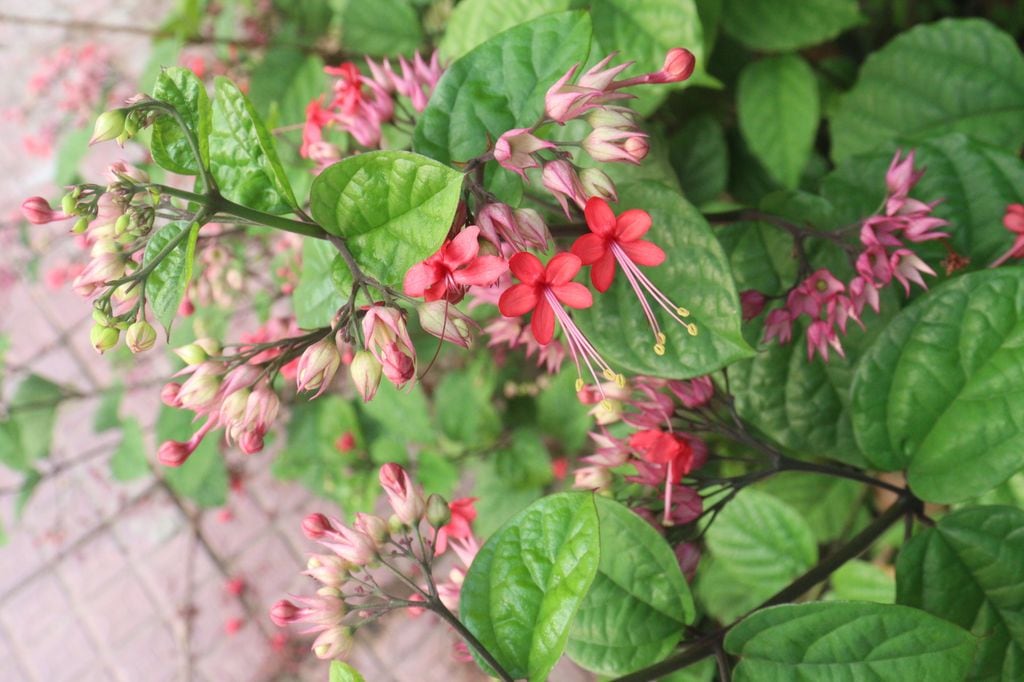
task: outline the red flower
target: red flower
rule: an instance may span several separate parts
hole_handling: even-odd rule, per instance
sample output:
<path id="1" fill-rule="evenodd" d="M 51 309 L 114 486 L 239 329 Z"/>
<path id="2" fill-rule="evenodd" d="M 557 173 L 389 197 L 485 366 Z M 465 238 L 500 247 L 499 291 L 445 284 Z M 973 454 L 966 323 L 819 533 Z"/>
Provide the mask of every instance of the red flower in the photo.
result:
<path id="1" fill-rule="evenodd" d="M 580 258 L 570 253 L 559 253 L 552 257 L 546 267 L 532 253 L 520 252 L 510 258 L 509 265 L 512 272 L 522 283 L 511 286 L 500 296 L 498 308 L 505 317 L 517 317 L 533 311 L 530 328 L 538 344 L 545 345 L 551 341 L 553 335 L 556 315 L 561 320 L 563 316 L 568 317 L 560 307 L 560 303 L 576 309 L 588 308 L 593 302 L 592 295 L 583 285 L 571 281 L 583 266 Z M 556 313 L 555 306 L 559 307 Z"/>
<path id="2" fill-rule="evenodd" d="M 451 514 L 449 523 L 441 527 L 437 533 L 435 554 L 441 554 L 446 550 L 449 538 L 464 540 L 472 538 L 472 530 L 471 525 L 477 515 L 474 504 L 478 498 L 460 498 L 450 502 L 449 507 Z"/>
<path id="3" fill-rule="evenodd" d="M 443 299 L 455 304 L 462 299 L 469 285 L 490 285 L 509 269 L 506 260 L 497 256 L 478 256 L 479 248 L 478 238 L 480 230 L 477 226 L 470 226 L 443 244 L 439 251 L 422 262 L 415 265 L 406 273 L 403 285 L 405 294 L 415 297 L 421 296 L 428 302 Z"/>
<path id="4" fill-rule="evenodd" d="M 651 227 L 651 216 L 645 211 L 638 209 L 627 210 L 617 217 L 605 199 L 593 196 L 587 202 L 584 213 L 591 233 L 578 238 L 571 248 L 572 253 L 578 256 L 584 264 L 593 266 L 591 270 L 591 280 L 595 288 L 601 292 L 607 291 L 614 279 L 616 268 L 616 249 L 620 249 L 633 262 L 642 266 L 658 266 L 665 260 L 665 252 L 655 244 L 641 239 Z"/>

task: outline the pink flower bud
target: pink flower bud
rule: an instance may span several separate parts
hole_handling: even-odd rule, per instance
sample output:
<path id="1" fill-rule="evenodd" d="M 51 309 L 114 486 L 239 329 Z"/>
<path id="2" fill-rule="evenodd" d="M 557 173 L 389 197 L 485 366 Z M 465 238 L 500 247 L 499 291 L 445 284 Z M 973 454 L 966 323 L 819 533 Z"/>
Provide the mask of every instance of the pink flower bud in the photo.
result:
<path id="1" fill-rule="evenodd" d="M 385 377 L 399 388 L 415 377 L 415 350 L 408 333 L 403 313 L 395 308 L 376 305 L 368 308 L 362 323 L 367 348 L 380 364 Z"/>
<path id="2" fill-rule="evenodd" d="M 364 566 L 376 558 L 378 550 L 378 544 L 367 533 L 340 525 L 334 532 L 325 534 L 325 538 L 321 539 L 322 543 L 329 547 L 343 559 L 348 562 L 357 566 Z"/>
<path id="3" fill-rule="evenodd" d="M 320 513 L 311 513 L 304 518 L 302 522 L 302 530 L 307 537 L 313 540 L 318 540 L 326 534 L 335 530 L 330 520 L 324 515 Z"/>
<path id="4" fill-rule="evenodd" d="M 1015 203 L 1007 206 L 1005 213 L 1002 220 L 1003 224 L 1006 229 L 1019 235 L 1024 233 L 1024 204 Z"/>
<path id="5" fill-rule="evenodd" d="M 126 333 L 126 342 L 132 353 L 136 353 L 143 352 L 150 349 L 154 346 L 157 339 L 157 334 L 155 329 L 148 323 L 144 319 L 130 325 Z"/>
<path id="6" fill-rule="evenodd" d="M 705 376 L 687 381 L 670 381 L 668 387 L 683 404 L 687 409 L 693 409 L 705 405 L 711 398 L 714 392 L 714 386 L 710 377 Z"/>
<path id="7" fill-rule="evenodd" d="M 361 350 L 354 355 L 350 368 L 350 374 L 357 390 L 364 402 L 368 402 L 374 398 L 382 377 L 382 366 L 369 351 Z"/>
<path id="8" fill-rule="evenodd" d="M 539 163 L 531 156 L 536 152 L 543 149 L 551 149 L 557 147 L 553 143 L 541 139 L 533 135 L 530 128 L 516 128 L 503 133 L 495 143 L 494 158 L 503 167 L 520 175 L 525 179 L 525 169 L 539 167 Z"/>
<path id="9" fill-rule="evenodd" d="M 340 658 L 345 657 L 351 650 L 354 644 L 351 632 L 351 628 L 339 626 L 324 631 L 315 639 L 312 649 L 315 655 L 322 660 Z"/>
<path id="10" fill-rule="evenodd" d="M 336 449 L 341 453 L 346 453 L 352 451 L 356 444 L 355 438 L 350 431 L 346 431 L 336 439 L 334 444 Z"/>
<path id="11" fill-rule="evenodd" d="M 425 502 L 421 490 L 413 484 L 406 470 L 396 463 L 387 463 L 381 467 L 379 475 L 380 482 L 398 519 L 407 526 L 412 526 L 418 523 L 424 514 Z"/>
<path id="12" fill-rule="evenodd" d="M 198 366 L 192 374 L 182 385 L 177 397 L 183 408 L 199 413 L 204 413 L 213 408 L 218 401 L 218 394 L 221 384 L 222 364 L 208 361 Z"/>
<path id="13" fill-rule="evenodd" d="M 229 618 L 224 624 L 224 633 L 230 636 L 237 634 L 241 630 L 244 625 L 244 621 L 239 618 Z"/>
<path id="14" fill-rule="evenodd" d="M 297 391 L 316 391 L 313 398 L 318 397 L 326 390 L 341 364 L 341 359 L 336 343 L 332 337 L 327 336 L 306 348 L 299 361 L 296 378 Z"/>
<path id="15" fill-rule="evenodd" d="M 21 205 L 21 211 L 23 216 L 28 222 L 38 225 L 45 224 L 70 217 L 61 212 L 54 211 L 46 199 L 39 196 L 34 196 L 25 200 Z"/>
<path id="16" fill-rule="evenodd" d="M 174 467 L 179 467 L 185 462 L 194 451 L 195 447 L 191 441 L 186 442 L 174 441 L 166 441 L 159 447 L 157 456 L 159 462 L 165 466 Z"/>
<path id="17" fill-rule="evenodd" d="M 295 605 L 289 601 L 285 600 L 280 600 L 271 607 L 270 614 L 271 620 L 279 627 L 285 627 L 289 624 L 294 622 L 299 618 L 301 610 Z"/>
<path id="18" fill-rule="evenodd" d="M 181 405 L 178 395 L 181 388 L 181 384 L 176 382 L 170 382 L 162 388 L 160 396 L 163 404 L 173 408 L 179 408 Z"/>
<path id="19" fill-rule="evenodd" d="M 348 576 L 349 564 L 337 555 L 321 555 L 313 554 L 307 562 L 307 570 L 303 572 L 328 587 L 341 588 Z"/>
<path id="20" fill-rule="evenodd" d="M 604 490 L 611 484 L 612 480 L 611 472 L 605 467 L 601 466 L 590 466 L 577 469 L 574 473 L 574 487 L 589 490 Z"/>
<path id="21" fill-rule="evenodd" d="M 238 439 L 238 444 L 243 453 L 247 455 L 251 455 L 263 450 L 264 446 L 264 435 L 261 431 L 245 431 Z"/>
<path id="22" fill-rule="evenodd" d="M 249 395 L 247 400 L 244 421 L 250 429 L 266 433 L 277 416 L 280 405 L 280 400 L 268 383 L 260 383 Z"/>
<path id="23" fill-rule="evenodd" d="M 513 211 L 514 221 L 515 226 L 524 242 L 529 247 L 545 251 L 549 249 L 552 238 L 547 226 L 537 211 L 529 208 L 521 208 Z"/>
<path id="24" fill-rule="evenodd" d="M 122 160 L 120 160 L 108 166 L 107 174 L 108 179 L 112 182 L 116 182 L 126 180 L 140 184 L 149 183 L 149 176 L 145 172 Z"/>
<path id="25" fill-rule="evenodd" d="M 547 90 L 545 98 L 545 111 L 552 120 L 562 124 L 585 113 L 593 107 L 592 101 L 602 93 L 598 90 L 569 84 L 568 81 L 572 78 L 579 66 L 578 64 L 572 67 L 557 81 Z"/>
<path id="26" fill-rule="evenodd" d="M 564 160 L 555 160 L 544 165 L 542 173 L 542 182 L 545 188 L 555 196 L 567 217 L 571 217 L 566 199 L 571 200 L 582 210 L 585 206 L 587 198 L 576 171 L 574 165 Z"/>
<path id="27" fill-rule="evenodd" d="M 377 547 L 383 544 L 390 536 L 390 531 L 387 523 L 383 518 L 373 515 L 360 512 L 356 514 L 355 528 L 373 540 Z"/>
<path id="28" fill-rule="evenodd" d="M 236 596 L 240 596 L 245 589 L 245 583 L 243 579 L 239 577 L 235 577 L 228 580 L 225 585 L 225 590 L 229 595 Z"/>
<path id="29" fill-rule="evenodd" d="M 687 48 L 671 48 L 666 55 L 661 71 L 651 74 L 650 83 L 667 83 L 684 81 L 692 75 L 695 67 L 695 57 Z"/>
<path id="30" fill-rule="evenodd" d="M 447 302 L 441 300 L 422 304 L 417 309 L 420 324 L 424 331 L 436 337 L 468 349 L 472 344 L 472 336 L 471 329 L 477 326 L 469 316 L 463 313 Z"/>
<path id="31" fill-rule="evenodd" d="M 595 161 L 608 162 L 616 162 L 620 161 L 637 164 L 647 155 L 649 148 L 645 134 L 634 131 L 623 130 L 615 128 L 600 127 L 594 129 L 583 141 L 582 146 Z"/>
<path id="32" fill-rule="evenodd" d="M 742 310 L 742 320 L 749 321 L 760 315 L 764 308 L 767 299 L 764 294 L 756 290 L 751 289 L 741 292 L 739 296 Z"/>

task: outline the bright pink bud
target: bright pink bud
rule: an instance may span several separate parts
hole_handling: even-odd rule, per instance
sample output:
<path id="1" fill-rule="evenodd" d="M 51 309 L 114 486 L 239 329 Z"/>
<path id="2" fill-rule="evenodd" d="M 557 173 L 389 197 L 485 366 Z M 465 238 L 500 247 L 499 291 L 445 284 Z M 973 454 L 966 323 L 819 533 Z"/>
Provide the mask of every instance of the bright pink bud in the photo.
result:
<path id="1" fill-rule="evenodd" d="M 407 330 L 403 313 L 395 308 L 374 305 L 368 308 L 362 324 L 367 348 L 381 365 L 385 377 L 399 388 L 415 377 L 415 350 Z"/>
<path id="2" fill-rule="evenodd" d="M 587 197 L 579 178 L 574 165 L 564 160 L 557 160 L 545 164 L 542 173 L 542 182 L 545 188 L 555 196 L 567 217 L 571 217 L 566 199 L 572 200 L 581 210 L 586 206 Z"/>
<path id="3" fill-rule="evenodd" d="M 789 310 L 785 308 L 779 308 L 770 312 L 767 316 L 765 321 L 764 336 L 764 341 L 768 342 L 775 338 L 782 344 L 789 342 L 792 337 L 792 327 L 793 317 Z"/>
<path id="4" fill-rule="evenodd" d="M 751 289 L 741 292 L 739 296 L 742 310 L 742 317 L 743 321 L 749 321 L 760 315 L 764 308 L 767 299 L 764 294 L 756 290 Z"/>
<path id="5" fill-rule="evenodd" d="M 380 482 L 396 515 L 402 523 L 408 526 L 413 526 L 419 522 L 425 510 L 425 502 L 421 490 L 413 484 L 406 470 L 396 463 L 387 463 L 381 467 L 379 475 Z"/>
<path id="6" fill-rule="evenodd" d="M 688 381 L 672 381 L 668 383 L 669 388 L 682 403 L 687 408 L 691 409 L 702 406 L 708 402 L 714 393 L 714 386 L 710 376 L 704 376 Z"/>
<path id="7" fill-rule="evenodd" d="M 184 442 L 176 441 L 166 441 L 158 448 L 158 461 L 165 466 L 174 467 L 180 467 L 189 457 L 195 448 L 191 441 Z"/>
<path id="8" fill-rule="evenodd" d="M 571 85 L 568 82 L 573 76 L 578 68 L 578 64 L 572 67 L 555 83 L 548 90 L 545 97 L 545 111 L 552 120 L 562 124 L 583 114 L 594 107 L 592 100 L 601 95 L 601 91 L 590 88 Z"/>
<path id="9" fill-rule="evenodd" d="M 307 537 L 313 540 L 318 540 L 323 537 L 325 533 L 332 532 L 335 530 L 330 520 L 324 515 L 320 513 L 311 513 L 304 518 L 302 522 L 302 530 Z"/>
<path id="10" fill-rule="evenodd" d="M 65 219 L 70 217 L 61 212 L 53 210 L 49 203 L 45 198 L 38 196 L 27 198 L 21 205 L 21 210 L 22 214 L 27 221 L 33 224 L 39 225 Z"/>
<path id="11" fill-rule="evenodd" d="M 535 152 L 545 149 L 551 149 L 557 147 L 553 143 L 541 139 L 533 135 L 530 128 L 516 128 L 502 134 L 495 144 L 494 157 L 502 167 L 519 174 L 525 179 L 525 169 L 539 167 L 539 163 L 532 156 Z"/>
<path id="12" fill-rule="evenodd" d="M 316 391 L 313 398 L 318 397 L 326 390 L 341 364 L 341 357 L 334 339 L 329 335 L 306 348 L 299 361 L 296 378 L 297 391 Z"/>
<path id="13" fill-rule="evenodd" d="M 181 384 L 174 382 L 170 382 L 162 388 L 160 396 L 163 403 L 169 407 L 176 408 L 182 407 L 178 396 L 181 388 Z"/>
<path id="14" fill-rule="evenodd" d="M 334 445 L 337 450 L 342 453 L 346 453 L 352 451 L 356 445 L 356 441 L 354 435 L 350 431 L 346 431 L 336 439 Z"/>
<path id="15" fill-rule="evenodd" d="M 271 620 L 279 627 L 284 627 L 291 623 L 295 622 L 300 616 L 301 609 L 289 601 L 285 600 L 280 600 L 272 606 L 270 613 Z"/>
<path id="16" fill-rule="evenodd" d="M 238 441 L 238 445 L 244 454 L 251 455 L 263 450 L 265 442 L 263 433 L 259 431 L 246 431 L 239 436 Z"/>
<path id="17" fill-rule="evenodd" d="M 673 48 L 668 51 L 661 71 L 652 74 L 648 82 L 653 83 L 667 83 L 684 81 L 692 75 L 695 67 L 695 56 L 688 50 L 684 48 Z"/>
<path id="18" fill-rule="evenodd" d="M 238 633 L 244 625 L 244 620 L 237 618 L 230 618 L 224 622 L 224 633 L 230 636 Z"/>
<path id="19" fill-rule="evenodd" d="M 1024 204 L 1015 203 L 1007 206 L 1006 211 L 1003 217 L 1003 224 L 1006 229 L 1017 234 L 1024 234 Z"/>

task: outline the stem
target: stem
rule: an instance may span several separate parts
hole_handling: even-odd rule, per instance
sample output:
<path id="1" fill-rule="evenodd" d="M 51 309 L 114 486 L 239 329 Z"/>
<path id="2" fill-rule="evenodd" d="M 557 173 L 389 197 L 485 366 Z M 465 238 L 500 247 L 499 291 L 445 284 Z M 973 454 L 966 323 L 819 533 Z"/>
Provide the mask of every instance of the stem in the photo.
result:
<path id="1" fill-rule="evenodd" d="M 329 233 L 316 223 L 299 221 L 255 210 L 230 201 L 219 196 L 213 207 L 219 212 L 223 212 L 233 216 L 249 220 L 274 228 L 310 237 L 321 239 L 330 239 Z"/>
<path id="2" fill-rule="evenodd" d="M 825 464 L 817 464 L 794 459 L 782 455 L 780 459 L 780 471 L 804 471 L 837 477 L 845 478 L 888 490 L 902 496 L 906 493 L 905 489 L 877 478 L 872 477 L 853 469 L 847 469 Z"/>
<path id="3" fill-rule="evenodd" d="M 901 498 L 847 543 L 753 610 L 751 614 L 768 607 L 793 601 L 814 586 L 828 578 L 831 573 L 850 560 L 861 554 L 894 524 L 922 503 L 907 491 L 902 491 Z M 695 642 L 685 650 L 665 660 L 636 672 L 616 679 L 616 682 L 645 682 L 686 667 L 716 653 L 726 633 L 747 616 L 743 616 L 733 623 Z"/>
<path id="4" fill-rule="evenodd" d="M 480 656 L 497 675 L 505 682 L 514 682 L 514 678 L 509 674 L 478 639 L 463 625 L 459 619 L 438 600 L 433 600 L 427 605 L 429 609 L 447 622 Z"/>

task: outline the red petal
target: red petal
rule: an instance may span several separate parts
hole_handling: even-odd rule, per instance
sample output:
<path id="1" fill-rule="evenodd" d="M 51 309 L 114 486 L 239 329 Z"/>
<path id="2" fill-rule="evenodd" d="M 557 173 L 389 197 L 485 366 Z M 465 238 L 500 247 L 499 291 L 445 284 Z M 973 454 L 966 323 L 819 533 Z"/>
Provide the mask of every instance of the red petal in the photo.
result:
<path id="1" fill-rule="evenodd" d="M 438 280 L 437 268 L 424 262 L 421 262 L 411 267 L 406 273 L 403 284 L 403 290 L 406 295 L 414 297 L 418 297 L 422 296 L 427 288 Z"/>
<path id="2" fill-rule="evenodd" d="M 666 256 L 663 250 L 659 247 L 651 242 L 645 241 L 637 241 L 619 244 L 623 250 L 636 264 L 643 266 L 656 266 L 661 264 L 665 260 Z"/>
<path id="3" fill-rule="evenodd" d="M 532 315 L 531 324 L 531 330 L 537 342 L 541 345 L 547 345 L 551 340 L 553 335 L 555 319 L 553 310 L 547 300 L 540 298 Z"/>
<path id="4" fill-rule="evenodd" d="M 508 264 L 504 259 L 497 256 L 481 256 L 474 259 L 468 266 L 453 273 L 453 278 L 457 283 L 465 285 L 489 285 L 503 275 L 508 269 Z"/>
<path id="5" fill-rule="evenodd" d="M 614 214 L 607 201 L 600 197 L 591 197 L 587 202 L 584 211 L 588 226 L 593 233 L 604 236 L 610 236 L 613 232 L 616 226 L 616 219 Z"/>
<path id="6" fill-rule="evenodd" d="M 572 253 L 565 252 L 561 252 L 552 257 L 545 270 L 545 282 L 550 285 L 556 286 L 568 282 L 574 278 L 582 266 L 582 262 L 580 258 Z"/>
<path id="7" fill-rule="evenodd" d="M 652 221 L 649 213 L 640 209 L 630 209 L 621 214 L 618 218 L 615 230 L 615 235 L 620 242 L 625 242 L 634 241 L 640 238 L 650 229 Z"/>
<path id="8" fill-rule="evenodd" d="M 454 269 L 459 266 L 470 262 L 479 252 L 478 238 L 480 230 L 478 226 L 470 226 L 461 232 L 445 246 L 444 261 L 449 268 Z"/>
<path id="9" fill-rule="evenodd" d="M 571 252 L 579 257 L 583 264 L 589 265 L 595 262 L 609 251 L 605 240 L 602 236 L 591 233 L 579 237 L 574 243 L 571 248 Z"/>
<path id="10" fill-rule="evenodd" d="M 439 300 L 446 297 L 448 290 L 447 282 L 442 278 L 433 283 L 430 287 L 427 288 L 423 295 L 425 301 L 428 302 Z"/>
<path id="11" fill-rule="evenodd" d="M 500 312 L 507 317 L 514 317 L 522 315 L 531 310 L 538 304 L 539 298 L 535 288 L 529 285 L 521 284 L 517 284 L 504 291 L 500 297 L 498 305 Z"/>
<path id="12" fill-rule="evenodd" d="M 513 274 L 521 281 L 526 284 L 533 284 L 541 278 L 544 272 L 544 267 L 538 258 L 532 254 L 527 252 L 518 252 L 511 257 L 509 261 L 509 266 Z"/>
<path id="13" fill-rule="evenodd" d="M 559 301 L 572 308 L 580 309 L 590 307 L 593 303 L 592 293 L 583 285 L 574 282 L 565 283 L 551 288 L 552 292 Z"/>
<path id="14" fill-rule="evenodd" d="M 608 290 L 613 282 L 616 270 L 616 261 L 613 253 L 609 249 L 601 259 L 594 263 L 591 269 L 591 280 L 595 288 L 602 293 Z"/>

